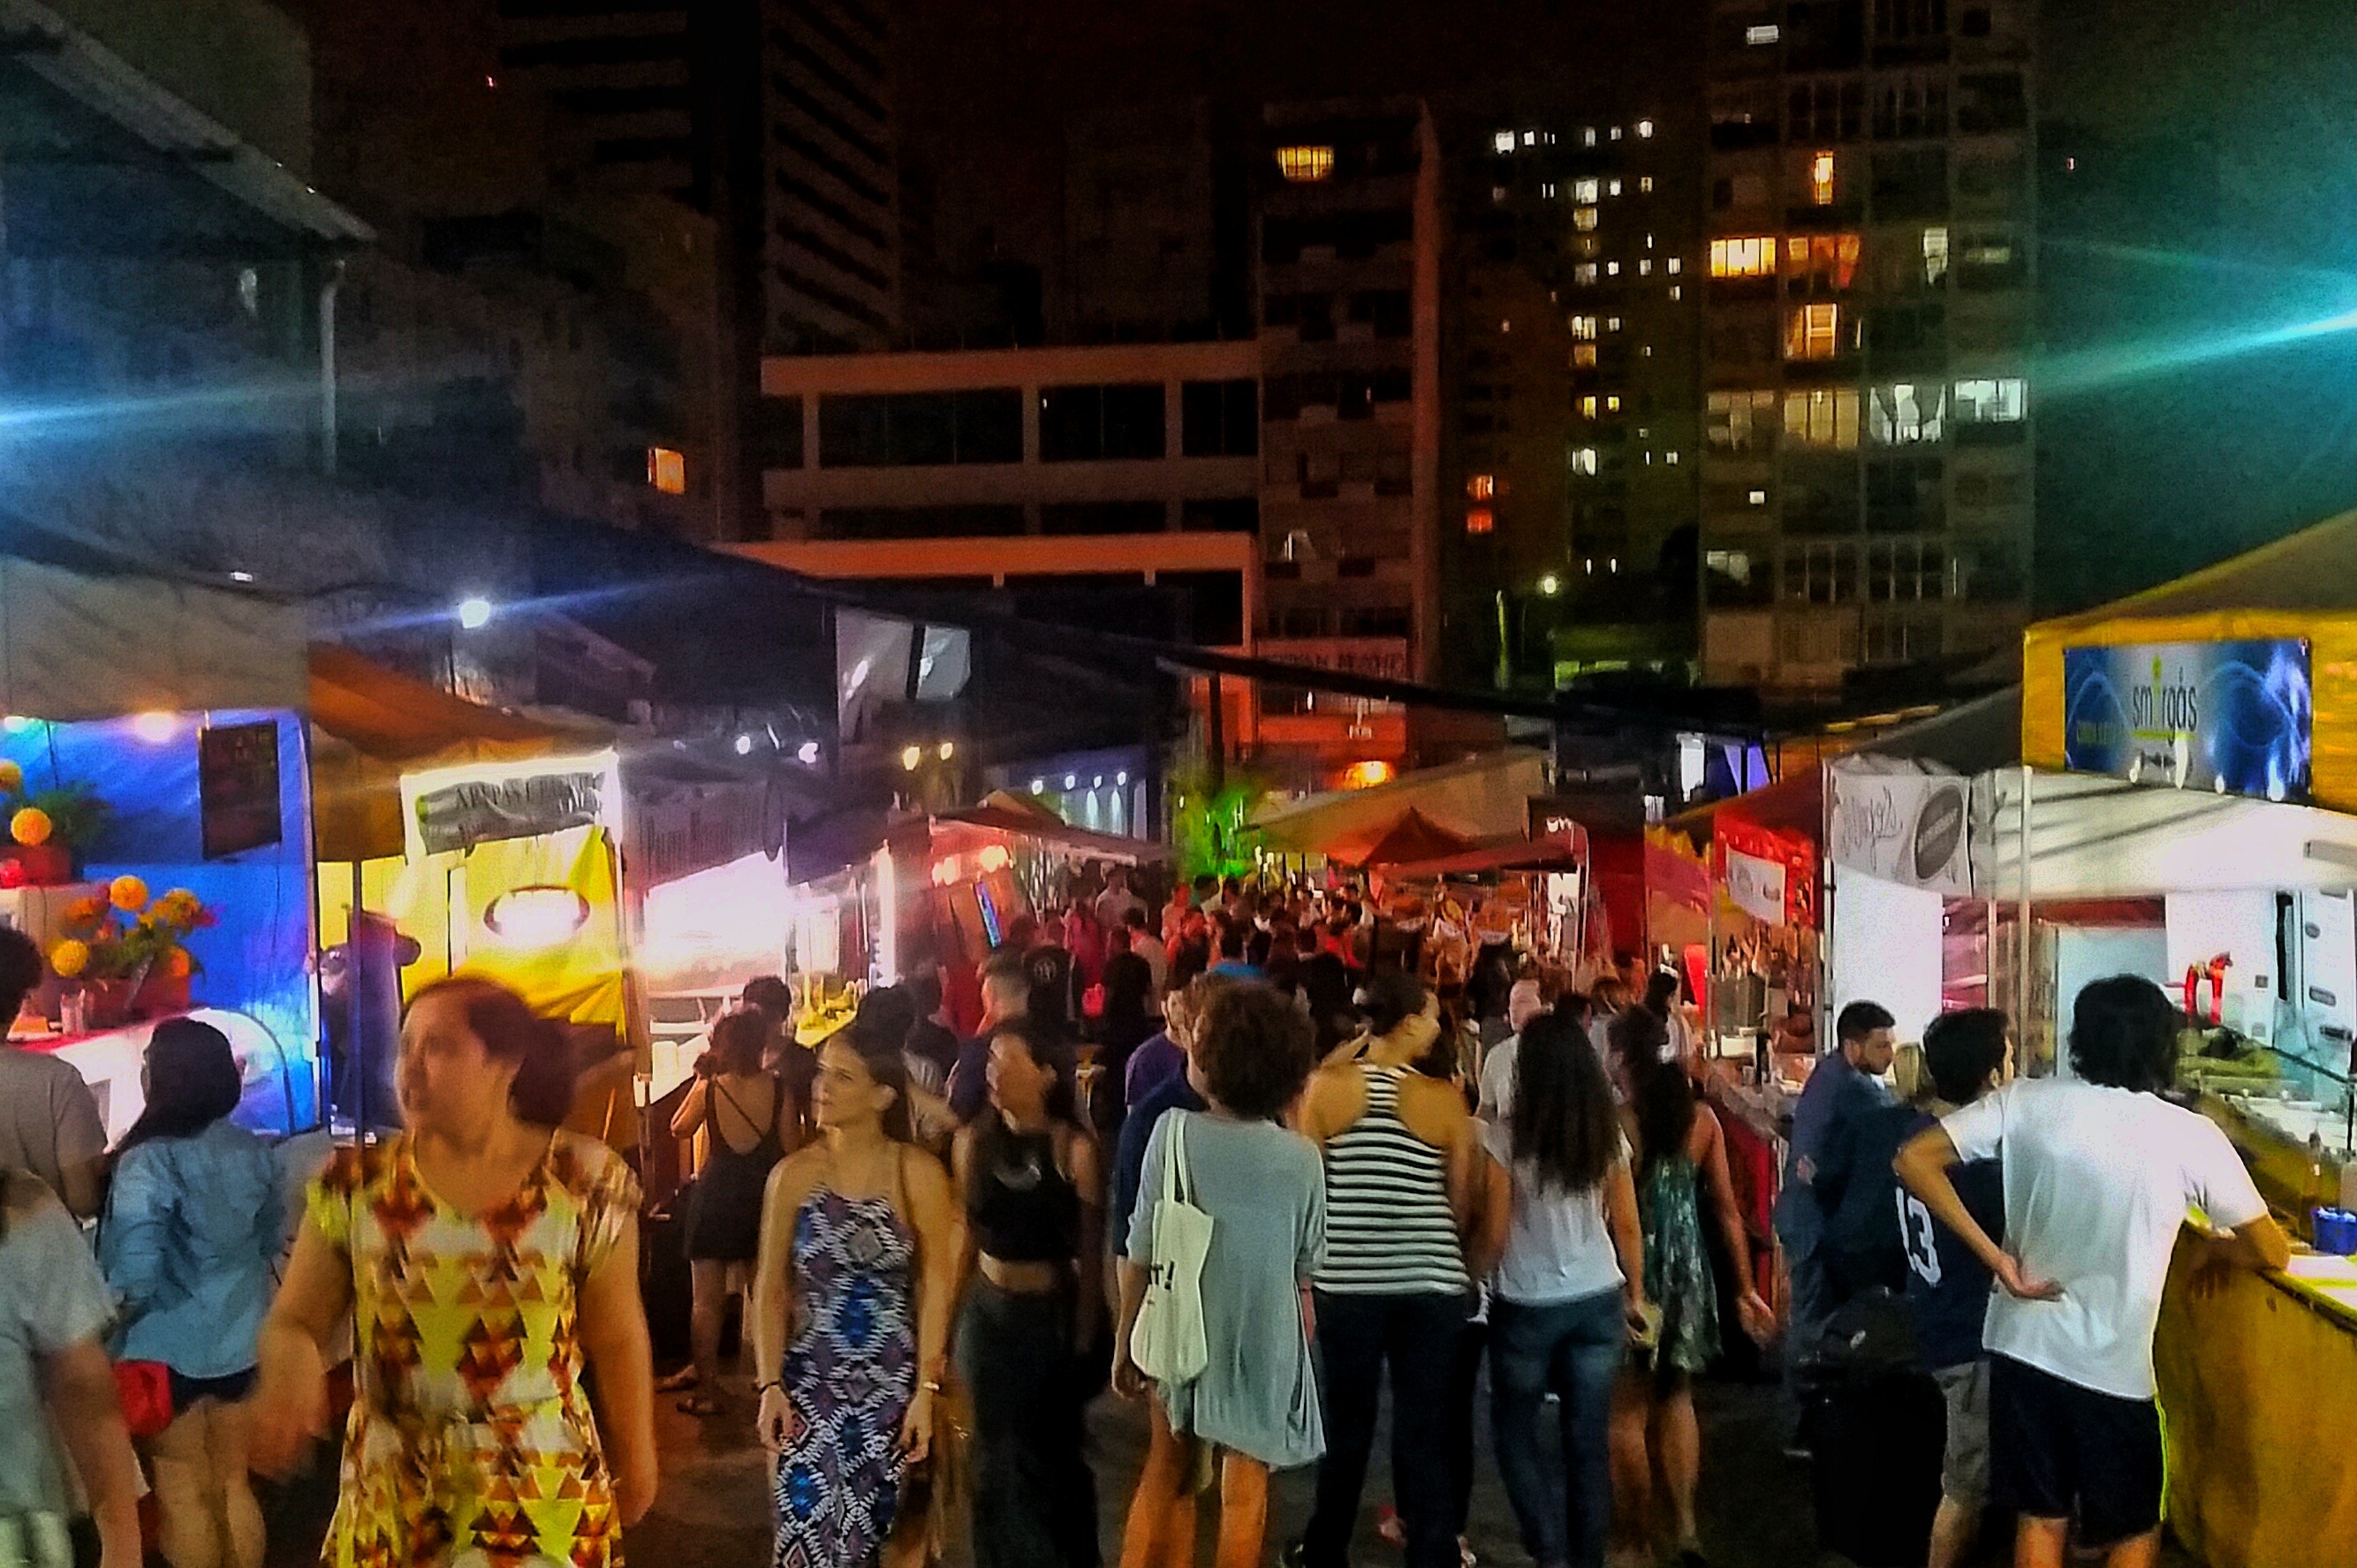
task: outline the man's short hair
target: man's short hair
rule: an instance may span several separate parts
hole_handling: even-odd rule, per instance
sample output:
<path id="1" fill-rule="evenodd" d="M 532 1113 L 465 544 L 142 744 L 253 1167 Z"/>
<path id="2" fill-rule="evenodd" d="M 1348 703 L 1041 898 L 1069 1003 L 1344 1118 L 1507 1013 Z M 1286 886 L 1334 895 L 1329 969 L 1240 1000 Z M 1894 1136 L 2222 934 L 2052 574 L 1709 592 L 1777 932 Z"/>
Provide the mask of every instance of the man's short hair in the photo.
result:
<path id="1" fill-rule="evenodd" d="M 984 965 L 979 978 L 987 1005 L 1002 1001 L 1028 1006 L 1030 983 L 1023 954 L 1011 949 L 1003 949 Z"/>
<path id="2" fill-rule="evenodd" d="M 2180 1014 L 2161 988 L 2141 976 L 2121 975 L 2092 983 L 2081 990 L 2074 1003 L 2069 1046 L 2070 1062 L 2078 1076 L 2088 1082 L 2137 1091 L 2159 1092 L 2170 1087 L 2175 1080 Z"/>
<path id="3" fill-rule="evenodd" d="M 1843 1044 L 1864 1040 L 1877 1031 L 1895 1028 L 1896 1020 L 1891 1013 L 1879 1004 L 1868 1001 L 1858 1001 L 1850 1004 L 1842 1009 L 1836 1023 L 1836 1042 Z"/>
<path id="4" fill-rule="evenodd" d="M 2006 1051 L 2007 1015 L 1997 1009 L 1975 1008 L 1943 1014 L 1927 1025 L 1922 1040 L 1923 1065 L 1940 1099 L 1953 1104 L 1965 1104 L 1977 1098 L 2002 1067 Z"/>
<path id="5" fill-rule="evenodd" d="M 1131 929 L 1141 931 L 1147 928 L 1147 918 L 1146 912 L 1142 907 L 1132 905 L 1125 909 L 1123 919 L 1123 924 Z"/>

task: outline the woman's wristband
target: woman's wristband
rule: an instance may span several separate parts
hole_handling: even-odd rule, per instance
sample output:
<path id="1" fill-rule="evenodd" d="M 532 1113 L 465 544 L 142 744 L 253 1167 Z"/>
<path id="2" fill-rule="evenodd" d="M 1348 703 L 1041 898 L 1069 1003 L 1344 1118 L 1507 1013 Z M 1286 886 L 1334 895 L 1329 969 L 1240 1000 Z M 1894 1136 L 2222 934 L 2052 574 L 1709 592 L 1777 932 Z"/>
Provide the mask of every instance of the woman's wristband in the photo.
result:
<path id="1" fill-rule="evenodd" d="M 757 1399 L 761 1395 L 772 1390 L 782 1391 L 783 1386 L 780 1381 L 771 1380 L 756 1383 L 754 1390 Z"/>

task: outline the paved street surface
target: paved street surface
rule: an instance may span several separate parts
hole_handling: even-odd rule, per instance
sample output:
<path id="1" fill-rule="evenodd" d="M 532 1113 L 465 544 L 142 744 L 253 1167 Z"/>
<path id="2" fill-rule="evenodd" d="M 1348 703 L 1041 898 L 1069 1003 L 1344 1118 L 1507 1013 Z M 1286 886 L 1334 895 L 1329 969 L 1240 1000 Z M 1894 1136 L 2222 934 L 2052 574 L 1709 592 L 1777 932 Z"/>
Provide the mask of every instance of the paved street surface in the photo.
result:
<path id="1" fill-rule="evenodd" d="M 1783 1458 L 1775 1422 L 1773 1389 L 1766 1385 L 1704 1384 L 1697 1391 L 1704 1429 L 1705 1469 L 1701 1493 L 1704 1545 L 1717 1568 L 1816 1568 L 1846 1561 L 1817 1551 L 1805 1467 Z M 702 1422 L 676 1413 L 669 1397 L 659 1403 L 659 1431 L 663 1451 L 663 1486 L 651 1516 L 629 1536 L 629 1555 L 641 1568 L 761 1568 L 770 1556 L 766 1466 L 751 1436 L 748 1402 L 739 1397 L 733 1415 Z M 1092 1457 L 1102 1490 L 1100 1519 L 1107 1564 L 1114 1563 L 1131 1482 L 1143 1457 L 1146 1430 L 1139 1412 L 1107 1396 L 1092 1409 Z M 298 1568 L 311 1561 L 331 1502 L 325 1475 L 273 1499 L 270 1562 L 275 1568 Z M 1480 1561 L 1517 1568 L 1527 1564 L 1482 1432 L 1469 1534 Z M 1379 1434 L 1356 1562 L 1369 1568 L 1396 1568 L 1401 1553 L 1373 1535 L 1373 1506 L 1389 1498 L 1387 1434 Z M 1279 1477 L 1273 1497 L 1270 1551 L 1298 1531 L 1310 1506 L 1310 1471 Z M 2174 1551 L 2164 1560 L 2174 1568 L 2198 1568 L 2191 1559 Z M 1985 1563 L 2002 1563 L 2004 1552 L 1984 1552 Z M 1208 1525 L 1201 1561 L 1210 1562 Z"/>

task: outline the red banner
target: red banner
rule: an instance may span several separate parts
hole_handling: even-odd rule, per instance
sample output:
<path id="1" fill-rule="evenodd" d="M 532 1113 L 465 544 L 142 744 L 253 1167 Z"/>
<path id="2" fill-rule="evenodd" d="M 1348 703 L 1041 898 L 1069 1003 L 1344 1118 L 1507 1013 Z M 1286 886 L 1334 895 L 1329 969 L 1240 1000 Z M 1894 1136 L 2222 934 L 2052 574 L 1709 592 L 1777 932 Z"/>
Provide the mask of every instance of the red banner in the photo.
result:
<path id="1" fill-rule="evenodd" d="M 1814 929 L 1818 922 L 1818 867 L 1816 844 L 1805 834 L 1761 826 L 1721 810 L 1714 818 L 1714 870 L 1723 883 L 1728 873 L 1727 857 L 1731 852 L 1783 867 L 1784 923 L 1797 928 Z"/>

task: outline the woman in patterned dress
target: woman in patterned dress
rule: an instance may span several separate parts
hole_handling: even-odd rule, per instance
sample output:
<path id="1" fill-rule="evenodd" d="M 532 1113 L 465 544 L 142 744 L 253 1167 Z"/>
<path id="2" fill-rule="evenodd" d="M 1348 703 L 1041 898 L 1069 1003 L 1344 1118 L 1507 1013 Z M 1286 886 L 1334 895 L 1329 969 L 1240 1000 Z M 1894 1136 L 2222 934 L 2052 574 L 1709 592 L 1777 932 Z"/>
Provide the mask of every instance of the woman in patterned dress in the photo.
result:
<path id="1" fill-rule="evenodd" d="M 637 1283 L 637 1186 L 626 1165 L 602 1144 L 557 1131 L 572 1093 L 571 1055 L 562 1033 L 505 989 L 483 980 L 451 979 L 421 990 L 404 1018 L 397 1084 L 407 1133 L 368 1149 L 340 1149 L 313 1187 L 289 1270 L 263 1332 L 251 1453 L 263 1471 L 283 1470 L 326 1424 L 325 1344 L 349 1309 L 356 1325 L 356 1398 L 348 1423 L 337 1511 L 321 1552 L 330 1568 L 609 1568 L 621 1563 L 620 1530 L 645 1515 L 656 1489 L 651 1349 Z M 583 1385 L 585 1368 L 597 1373 L 596 1410 Z"/>
<path id="2" fill-rule="evenodd" d="M 1634 1154 L 1644 1283 L 1663 1318 L 1650 1360 L 1625 1374 L 1613 1398 L 1614 1483 L 1622 1495 L 1617 1513 L 1625 1530 L 1653 1531 L 1655 1500 L 1665 1505 L 1667 1533 L 1682 1568 L 1703 1565 L 1695 1515 L 1700 1437 L 1691 1391 L 1691 1377 L 1717 1357 L 1722 1347 L 1716 1283 L 1703 1230 L 1705 1203 L 1720 1230 L 1736 1278 L 1736 1298 L 1741 1327 L 1762 1343 L 1772 1330 L 1772 1315 L 1754 1286 L 1749 1236 L 1733 1196 L 1722 1130 L 1711 1108 L 1698 1101 L 1682 1062 L 1663 1059 L 1669 1032 L 1662 1015 L 1638 1004 L 1620 1013 L 1609 1028 L 1614 1079 L 1623 1102 L 1622 1127 Z"/>
<path id="3" fill-rule="evenodd" d="M 813 1097 L 821 1139 L 778 1166 L 767 1191 L 754 1286 L 753 1336 L 759 1386 L 759 1434 L 776 1463 L 774 1568 L 869 1568 L 879 1561 L 894 1527 L 903 1479 L 931 1450 L 934 1403 L 945 1364 L 959 1245 L 958 1224 L 947 1174 L 936 1159 L 910 1144 L 903 1042 L 853 1024 L 822 1047 Z"/>

